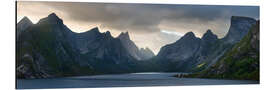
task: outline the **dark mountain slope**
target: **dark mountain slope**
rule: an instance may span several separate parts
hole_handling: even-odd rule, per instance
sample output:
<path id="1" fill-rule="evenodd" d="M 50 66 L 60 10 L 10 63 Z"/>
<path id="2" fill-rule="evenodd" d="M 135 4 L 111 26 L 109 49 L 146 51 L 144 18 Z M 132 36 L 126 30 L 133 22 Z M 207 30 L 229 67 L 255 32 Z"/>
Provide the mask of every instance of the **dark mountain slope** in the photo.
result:
<path id="1" fill-rule="evenodd" d="M 155 55 L 152 50 L 147 47 L 145 48 L 141 48 L 140 51 L 140 56 L 143 58 L 141 59 L 147 60 L 155 56 Z"/>
<path id="2" fill-rule="evenodd" d="M 136 67 L 137 60 L 131 55 L 123 45 L 120 39 L 111 37 L 110 32 L 102 33 L 99 32 L 98 28 L 94 28 L 86 32 L 81 33 L 77 33 L 73 32 L 63 24 L 63 21 L 55 14 L 53 13 L 42 19 L 36 24 L 31 25 L 27 29 L 22 31 L 16 41 L 16 67 L 17 77 L 24 78 L 36 78 L 59 77 L 65 76 L 84 75 L 89 75 L 99 73 L 115 73 L 134 72 Z M 23 19 L 24 20 L 20 22 L 28 21 Z M 20 29 L 20 27 L 17 28 Z"/>
<path id="3" fill-rule="evenodd" d="M 208 69 L 203 71 L 203 72 L 195 74 L 191 77 L 196 77 L 213 78 L 217 78 L 236 79 L 244 79 L 255 80 L 259 80 L 259 20 L 251 29 L 248 33 L 240 42 L 233 46 L 233 48 L 229 50 L 224 55 L 217 63 L 213 65 Z"/>
<path id="4" fill-rule="evenodd" d="M 116 73 L 133 72 L 135 67 L 136 61 L 137 61 L 128 51 L 123 45 L 120 39 L 116 38 L 113 38 L 110 33 L 111 32 L 101 33 L 99 32 L 98 28 L 95 28 L 85 33 L 80 33 L 76 36 L 80 36 L 80 39 L 82 40 L 77 40 L 78 42 L 76 43 L 84 45 L 85 44 L 83 47 L 79 47 L 81 51 L 82 56 L 84 56 L 84 59 L 87 60 L 88 64 L 93 66 L 96 70 L 105 73 Z M 87 34 L 85 37 L 82 35 Z M 84 40 L 88 41 L 86 42 L 82 41 Z"/>
<path id="5" fill-rule="evenodd" d="M 35 24 L 23 31 L 16 41 L 16 76 L 20 78 L 43 78 L 52 77 L 80 75 L 84 75 L 93 74 L 93 70 L 89 67 L 87 67 L 81 66 L 78 62 L 80 54 L 76 53 L 76 49 L 73 48 L 68 39 L 71 36 L 68 36 L 66 28 L 63 24 L 62 20 L 57 17 L 53 12 L 52 14 L 51 14 L 47 17 L 42 19 L 36 24 Z"/>
<path id="6" fill-rule="evenodd" d="M 16 36 L 18 37 L 21 33 L 22 32 L 32 25 L 34 24 L 26 17 L 22 17 L 24 18 L 22 20 L 18 22 L 17 27 Z"/>
<path id="7" fill-rule="evenodd" d="M 161 49 L 156 58 L 161 61 L 164 65 L 161 66 L 167 69 L 164 70 L 169 71 L 173 71 L 177 70 L 184 71 L 185 67 L 183 66 L 188 65 L 190 65 L 194 59 L 194 52 L 195 54 L 198 50 L 200 46 L 201 39 L 196 37 L 195 36 L 193 32 L 188 32 L 188 33 L 184 35 L 184 36 L 174 43 L 172 44 L 167 45 L 161 48 Z"/>
<path id="8" fill-rule="evenodd" d="M 134 42 L 130 39 L 129 34 L 128 32 L 124 33 L 123 32 L 116 38 L 119 38 L 121 41 L 123 45 L 134 58 L 138 60 L 145 60 L 149 59 L 154 56 L 155 56 L 153 52 L 148 48 L 144 49 L 144 48 L 139 49 Z"/>
<path id="9" fill-rule="evenodd" d="M 222 55 L 236 43 L 240 41 L 243 37 L 243 36 L 247 34 L 252 25 L 256 23 L 256 20 L 251 18 L 245 17 L 236 16 L 232 16 L 231 19 L 231 25 L 229 31 L 225 37 L 221 39 L 218 39 L 216 35 L 211 32 L 211 30 L 209 30 L 205 33 L 201 39 L 200 38 L 196 38 L 194 34 L 191 32 L 189 32 L 177 41 L 175 43 L 167 45 L 161 48 L 161 49 L 156 58 L 160 62 L 161 66 L 165 68 L 165 71 L 170 71 L 191 72 L 197 72 L 203 70 L 216 63 Z"/>

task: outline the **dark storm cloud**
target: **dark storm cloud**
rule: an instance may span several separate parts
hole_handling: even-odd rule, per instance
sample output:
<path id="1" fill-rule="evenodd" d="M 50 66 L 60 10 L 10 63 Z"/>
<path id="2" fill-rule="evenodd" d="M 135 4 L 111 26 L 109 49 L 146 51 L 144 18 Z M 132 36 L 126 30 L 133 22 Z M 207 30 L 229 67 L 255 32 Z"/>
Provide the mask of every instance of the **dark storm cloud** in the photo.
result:
<path id="1" fill-rule="evenodd" d="M 163 21 L 170 22 L 167 24 L 177 24 L 190 23 L 190 26 L 188 28 L 194 27 L 193 24 L 195 25 L 199 23 L 203 24 L 203 25 L 217 20 L 221 20 L 228 21 L 232 15 L 241 16 L 247 16 L 255 18 L 259 18 L 259 7 L 253 6 L 217 6 L 211 5 L 213 6 L 193 5 L 168 5 L 146 4 L 113 4 L 91 3 L 84 3 L 80 2 L 76 3 L 72 2 L 73 3 L 64 2 L 58 3 L 52 2 L 54 3 L 45 2 L 47 3 L 42 3 L 52 8 L 59 10 L 67 14 L 72 20 L 77 21 L 89 22 L 100 23 L 102 27 L 112 28 L 116 30 L 125 31 L 127 30 L 135 32 L 160 32 L 159 24 Z M 186 25 L 181 25 L 184 26 Z"/>

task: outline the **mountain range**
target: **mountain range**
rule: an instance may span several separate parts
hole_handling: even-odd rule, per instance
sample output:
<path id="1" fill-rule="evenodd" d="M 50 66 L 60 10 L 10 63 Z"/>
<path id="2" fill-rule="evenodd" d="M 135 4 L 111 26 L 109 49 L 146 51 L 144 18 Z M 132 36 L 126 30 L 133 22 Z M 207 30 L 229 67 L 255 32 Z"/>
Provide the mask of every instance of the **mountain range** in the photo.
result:
<path id="1" fill-rule="evenodd" d="M 217 38 L 217 35 L 213 34 L 214 33 L 210 30 L 206 30 L 208 31 L 200 38 L 196 37 L 193 32 L 189 32 L 184 35 L 184 36 L 174 43 L 166 45 L 162 47 L 156 58 L 163 64 L 161 66 L 165 68 L 164 72 L 165 71 L 194 72 L 200 71 L 216 63 L 222 55 L 236 43 L 240 41 L 248 32 L 251 27 L 256 23 L 256 20 L 252 18 L 246 17 L 236 16 L 232 16 L 231 19 L 231 25 L 229 30 L 225 37 L 220 39 Z"/>
<path id="2" fill-rule="evenodd" d="M 242 79 L 255 80 L 259 80 L 259 50 L 259 36 L 260 38 L 259 31 L 259 21 L 257 21 L 255 25 L 254 24 L 248 33 L 248 34 L 244 36 L 242 40 L 241 40 L 237 43 L 224 54 L 217 63 L 213 65 L 209 68 L 202 71 L 203 72 L 198 72 L 188 76 L 189 77 L 193 77 L 210 78 L 214 78 L 233 79 Z"/>
<path id="3" fill-rule="evenodd" d="M 219 39 L 210 29 L 200 38 L 196 37 L 193 32 L 189 32 L 175 42 L 164 46 L 160 49 L 160 52 L 156 55 L 148 48 L 138 48 L 134 42 L 130 38 L 128 32 L 122 32 L 118 37 L 114 38 L 109 31 L 101 33 L 97 27 L 89 30 L 86 32 L 80 33 L 72 32 L 68 27 L 63 24 L 63 20 L 58 17 L 54 12 L 46 17 L 41 19 L 38 23 L 34 24 L 25 16 L 17 25 L 16 42 L 16 78 L 38 78 L 61 77 L 66 76 L 89 75 L 99 74 L 120 73 L 125 73 L 149 71 L 178 72 L 191 72 L 195 73 L 207 70 L 221 61 L 225 54 L 229 52 L 235 45 L 247 36 L 251 28 L 256 24 L 256 20 L 248 17 L 234 16 L 231 17 L 231 25 L 226 37 Z"/>

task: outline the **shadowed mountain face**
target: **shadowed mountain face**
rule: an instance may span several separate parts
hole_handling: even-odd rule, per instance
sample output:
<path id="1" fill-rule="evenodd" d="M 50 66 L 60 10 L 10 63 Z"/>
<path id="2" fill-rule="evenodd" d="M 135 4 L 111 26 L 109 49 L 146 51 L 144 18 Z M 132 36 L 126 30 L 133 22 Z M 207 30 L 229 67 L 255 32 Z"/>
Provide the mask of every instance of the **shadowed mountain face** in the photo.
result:
<path id="1" fill-rule="evenodd" d="M 252 26 L 252 25 L 256 24 L 256 20 L 252 18 L 246 17 L 242 17 L 232 16 L 231 19 L 231 28 L 230 26 L 228 34 L 224 37 L 224 38 L 227 44 L 228 43 L 233 43 L 233 44 L 240 41 L 248 32 L 249 30 Z"/>
<path id="2" fill-rule="evenodd" d="M 18 21 L 17 28 L 17 36 L 16 34 L 17 38 L 21 33 L 22 32 L 32 25 L 34 24 L 26 17 L 24 17 L 19 23 Z"/>
<path id="3" fill-rule="evenodd" d="M 148 48 L 144 49 L 144 48 L 139 49 L 132 40 L 131 41 L 128 33 L 129 32 L 123 33 L 123 32 L 116 38 L 119 38 L 124 46 L 132 56 L 138 60 L 145 60 L 149 59 L 154 56 L 154 53 Z"/>
<path id="4" fill-rule="evenodd" d="M 38 78 L 57 77 L 61 76 L 80 75 L 88 74 L 92 73 L 92 69 L 90 68 L 86 68 L 87 71 L 82 71 L 84 67 L 80 66 L 78 62 L 80 56 L 75 48 L 74 49 L 72 44 L 69 44 L 73 41 L 68 39 L 72 37 L 68 34 L 73 33 L 64 25 L 63 24 L 62 20 L 58 18 L 55 14 L 51 14 L 47 17 L 42 19 L 36 24 L 34 24 L 29 27 L 20 34 L 16 41 L 16 76 L 20 78 Z M 21 27 L 16 27 L 19 28 Z"/>
<path id="5" fill-rule="evenodd" d="M 16 72 L 18 78 L 38 78 L 57 77 L 64 76 L 85 75 L 89 75 L 99 73 L 114 73 L 133 72 L 134 65 L 136 64 L 136 60 L 127 50 L 122 44 L 119 38 L 113 38 L 110 33 L 111 32 L 101 33 L 99 32 L 98 28 L 93 28 L 87 32 L 81 33 L 74 33 L 62 23 L 64 22 L 55 14 L 53 13 L 42 19 L 36 24 L 32 24 L 30 20 L 26 18 L 22 19 L 18 24 L 17 31 L 19 35 L 16 41 Z"/>
<path id="6" fill-rule="evenodd" d="M 151 58 L 155 56 L 155 55 L 151 50 L 151 48 L 150 50 L 147 46 L 146 48 L 141 48 L 140 51 L 141 57 L 146 60 Z"/>
<path id="7" fill-rule="evenodd" d="M 157 56 L 157 59 L 161 62 L 167 64 L 161 66 L 165 68 L 164 70 L 167 71 L 172 71 L 191 72 L 195 72 L 203 70 L 213 64 L 217 62 L 222 55 L 233 45 L 241 40 L 247 33 L 253 24 L 254 25 L 256 22 L 256 20 L 251 18 L 235 16 L 232 16 L 231 21 L 231 26 L 229 30 L 229 33 L 224 38 L 220 39 L 218 39 L 216 35 L 211 32 L 211 30 L 207 30 L 207 31 L 203 36 L 201 39 L 196 37 L 191 31 L 184 35 L 184 36 L 174 43 L 165 46 L 161 48 L 161 49 Z"/>
<path id="8" fill-rule="evenodd" d="M 256 25 L 253 25 L 251 29 L 248 33 L 249 34 L 245 35 L 243 39 L 242 39 L 230 49 L 222 56 L 218 62 L 202 72 L 191 75 L 191 77 L 195 77 L 212 78 L 217 78 L 236 79 L 244 79 L 255 80 L 259 80 L 259 21 L 257 21 Z"/>
<path id="9" fill-rule="evenodd" d="M 196 37 L 195 36 L 193 32 L 189 32 L 186 34 L 180 39 L 174 43 L 172 44 L 167 45 L 161 48 L 161 49 L 157 56 L 161 58 L 161 59 L 164 58 L 163 60 L 165 60 L 166 59 L 172 61 L 170 62 L 175 62 L 179 60 L 179 59 L 186 60 L 190 58 L 192 58 L 193 54 L 199 49 L 201 39 Z"/>

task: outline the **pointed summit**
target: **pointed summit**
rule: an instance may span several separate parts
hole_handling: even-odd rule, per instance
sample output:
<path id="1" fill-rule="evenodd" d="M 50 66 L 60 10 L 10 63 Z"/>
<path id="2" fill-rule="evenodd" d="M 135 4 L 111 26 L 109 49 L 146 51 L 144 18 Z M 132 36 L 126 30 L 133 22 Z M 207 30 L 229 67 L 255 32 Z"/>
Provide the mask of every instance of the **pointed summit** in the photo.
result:
<path id="1" fill-rule="evenodd" d="M 209 28 L 206 33 L 210 33 L 213 34 L 213 33 Z"/>
<path id="2" fill-rule="evenodd" d="M 106 31 L 105 34 L 106 37 L 112 37 L 110 31 Z"/>
<path id="3" fill-rule="evenodd" d="M 118 37 L 118 38 L 123 39 L 130 39 L 128 31 L 126 32 L 121 32 L 119 36 Z"/>
<path id="4" fill-rule="evenodd" d="M 93 32 L 100 33 L 99 28 L 97 27 L 95 27 L 90 30 L 89 31 Z"/>
<path id="5" fill-rule="evenodd" d="M 32 22 L 28 17 L 24 16 L 19 22 L 20 23 L 29 23 L 34 24 Z"/>
<path id="6" fill-rule="evenodd" d="M 152 50 L 147 47 L 144 48 L 141 48 L 140 51 L 140 55 L 142 59 L 142 60 L 146 60 L 151 58 L 156 55 L 151 51 Z"/>
<path id="7" fill-rule="evenodd" d="M 195 34 L 193 32 L 189 32 L 185 34 L 184 37 L 195 37 Z"/>
<path id="8" fill-rule="evenodd" d="M 52 13 L 48 15 L 48 18 L 55 19 L 61 19 L 54 13 Z"/>
<path id="9" fill-rule="evenodd" d="M 209 28 L 206 33 L 203 35 L 202 40 L 210 41 L 214 41 L 218 39 L 217 35 L 215 35 Z"/>
<path id="10" fill-rule="evenodd" d="M 187 33 L 182 37 L 178 40 L 178 41 L 182 39 L 189 39 L 187 40 L 191 39 L 195 39 L 196 37 L 194 33 L 193 32 L 189 32 Z"/>
<path id="11" fill-rule="evenodd" d="M 21 32 L 22 32 L 32 25 L 33 25 L 33 24 L 29 18 L 25 16 L 26 17 L 22 17 L 24 18 L 20 20 L 17 25 L 17 36 L 19 36 Z"/>
<path id="12" fill-rule="evenodd" d="M 46 22 L 50 24 L 63 24 L 63 20 L 58 17 L 55 13 L 52 13 L 47 16 L 49 17 L 43 18 L 37 23 L 42 23 Z"/>

